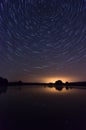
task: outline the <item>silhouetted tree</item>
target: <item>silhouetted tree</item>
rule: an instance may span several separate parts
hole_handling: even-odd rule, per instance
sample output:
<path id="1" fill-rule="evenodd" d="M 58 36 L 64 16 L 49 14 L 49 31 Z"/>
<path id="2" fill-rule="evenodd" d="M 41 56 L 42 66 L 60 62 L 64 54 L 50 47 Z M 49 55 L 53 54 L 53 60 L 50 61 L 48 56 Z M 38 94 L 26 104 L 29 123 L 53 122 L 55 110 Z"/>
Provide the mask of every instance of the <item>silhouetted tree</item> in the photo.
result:
<path id="1" fill-rule="evenodd" d="M 69 82 L 66 82 L 65 84 L 66 86 L 69 85 Z"/>
<path id="2" fill-rule="evenodd" d="M 59 80 L 55 82 L 55 85 L 63 85 L 63 82 L 60 80 Z"/>
<path id="3" fill-rule="evenodd" d="M 8 80 L 4 78 L 0 77 L 0 86 L 7 86 L 8 84 Z"/>

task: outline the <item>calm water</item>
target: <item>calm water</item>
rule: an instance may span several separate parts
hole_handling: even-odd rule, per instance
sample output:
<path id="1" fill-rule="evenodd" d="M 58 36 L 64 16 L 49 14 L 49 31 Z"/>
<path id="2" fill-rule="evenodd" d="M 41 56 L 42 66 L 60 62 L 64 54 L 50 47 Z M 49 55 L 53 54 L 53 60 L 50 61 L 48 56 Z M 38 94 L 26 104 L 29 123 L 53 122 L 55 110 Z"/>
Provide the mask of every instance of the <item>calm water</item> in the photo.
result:
<path id="1" fill-rule="evenodd" d="M 60 91 L 53 87 L 52 88 L 40 86 L 30 86 L 26 87 L 25 86 L 21 87 L 11 87 L 0 89 L 0 130 L 51 130 L 49 129 L 56 130 L 54 129 L 61 130 L 59 129 L 66 130 L 86 130 L 86 89 L 79 89 L 75 88 L 69 89 L 64 88 L 61 90 Z"/>

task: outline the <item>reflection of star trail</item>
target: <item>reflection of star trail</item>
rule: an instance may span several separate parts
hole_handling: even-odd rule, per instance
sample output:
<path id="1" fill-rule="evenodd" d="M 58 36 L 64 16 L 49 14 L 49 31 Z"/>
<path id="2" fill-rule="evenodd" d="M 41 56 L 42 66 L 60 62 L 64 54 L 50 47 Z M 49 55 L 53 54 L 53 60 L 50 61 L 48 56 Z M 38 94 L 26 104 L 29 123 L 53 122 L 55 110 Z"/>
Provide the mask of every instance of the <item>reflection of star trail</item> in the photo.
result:
<path id="1" fill-rule="evenodd" d="M 29 76 L 34 75 L 39 76 L 37 75 L 42 73 L 40 72 L 46 73 L 46 70 L 56 75 L 56 73 L 61 74 L 60 70 L 64 70 L 67 65 L 67 69 L 68 68 L 73 65 L 73 69 L 76 69 L 78 64 L 80 63 L 81 68 L 83 68 L 81 61 L 83 61 L 86 65 L 86 61 L 84 60 L 86 56 L 86 27 L 85 22 L 86 24 L 85 12 L 86 4 L 86 0 L 76 0 L 78 1 L 72 0 L 48 0 L 50 1 L 42 0 L 1 0 L 0 3 L 0 62 L 1 66 L 0 71 L 2 75 L 6 76 L 10 79 L 11 76 L 14 80 L 17 74 L 20 78 L 22 74 L 27 75 L 29 71 Z M 63 71 L 61 75 L 64 75 Z"/>

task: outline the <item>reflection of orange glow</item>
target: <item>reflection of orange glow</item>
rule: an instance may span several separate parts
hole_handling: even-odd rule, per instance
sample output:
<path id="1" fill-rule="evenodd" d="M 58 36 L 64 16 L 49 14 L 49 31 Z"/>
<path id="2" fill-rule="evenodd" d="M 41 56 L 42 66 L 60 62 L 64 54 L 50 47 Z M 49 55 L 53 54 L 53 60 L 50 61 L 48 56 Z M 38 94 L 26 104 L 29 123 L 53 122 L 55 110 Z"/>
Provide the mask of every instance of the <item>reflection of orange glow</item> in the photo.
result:
<path id="1" fill-rule="evenodd" d="M 58 91 L 53 87 L 52 88 L 46 87 L 46 91 L 49 92 L 51 92 L 54 93 Z"/>
<path id="2" fill-rule="evenodd" d="M 44 78 L 45 82 L 50 83 L 48 82 L 53 82 L 53 83 L 58 80 L 62 80 L 64 82 L 71 81 L 71 79 L 63 77 L 49 77 L 45 79 Z"/>
<path id="3" fill-rule="evenodd" d="M 46 92 L 53 93 L 66 93 L 70 91 L 68 90 L 65 89 L 67 88 L 64 88 L 60 91 L 58 90 L 54 87 L 51 88 L 47 87 L 45 89 Z"/>

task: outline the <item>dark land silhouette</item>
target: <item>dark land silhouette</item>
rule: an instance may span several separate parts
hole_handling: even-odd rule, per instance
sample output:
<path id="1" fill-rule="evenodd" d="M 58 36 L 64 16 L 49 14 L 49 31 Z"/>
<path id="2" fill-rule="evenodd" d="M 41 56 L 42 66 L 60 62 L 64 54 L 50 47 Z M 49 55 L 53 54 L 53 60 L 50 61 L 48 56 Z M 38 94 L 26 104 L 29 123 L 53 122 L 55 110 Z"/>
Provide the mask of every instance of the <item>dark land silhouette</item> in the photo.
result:
<path id="1" fill-rule="evenodd" d="M 0 94 L 5 93 L 7 92 L 8 86 L 8 80 L 4 78 L 0 77 Z"/>
<path id="2" fill-rule="evenodd" d="M 50 82 L 51 83 L 47 83 L 33 82 L 24 82 L 20 80 L 21 81 L 11 82 L 7 82 L 9 81 L 5 78 L 0 77 L 0 87 L 11 86 L 18 86 L 31 85 L 39 85 L 52 87 L 53 86 L 60 89 L 64 86 L 68 89 L 69 88 L 72 86 L 72 87 L 75 86 L 80 86 L 85 87 L 86 85 L 86 81 L 78 82 L 65 82 L 65 83 L 60 80 L 58 80 L 54 83 Z"/>
<path id="3" fill-rule="evenodd" d="M 8 86 L 8 80 L 5 78 L 0 77 L 0 86 Z"/>
<path id="4" fill-rule="evenodd" d="M 47 83 L 33 82 L 24 82 L 20 81 L 14 82 L 8 82 L 8 85 L 12 86 L 15 85 L 42 85 L 55 86 L 64 86 L 62 85 L 67 86 L 86 86 L 86 81 L 78 82 L 68 82 L 64 83 L 60 80 L 58 80 L 54 83 Z"/>

